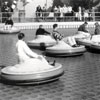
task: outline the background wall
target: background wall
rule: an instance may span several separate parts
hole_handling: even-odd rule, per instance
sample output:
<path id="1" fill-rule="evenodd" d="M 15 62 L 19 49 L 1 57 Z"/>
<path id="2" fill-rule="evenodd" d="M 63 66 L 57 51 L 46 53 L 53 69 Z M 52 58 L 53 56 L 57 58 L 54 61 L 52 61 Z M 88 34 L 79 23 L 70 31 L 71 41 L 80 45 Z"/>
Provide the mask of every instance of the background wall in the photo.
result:
<path id="1" fill-rule="evenodd" d="M 39 4 L 42 8 L 46 3 L 47 1 L 47 8 L 49 8 L 52 4 L 52 0 L 33 0 L 25 6 L 25 13 L 26 13 L 25 17 L 32 17 L 33 16 L 34 18 L 35 14 L 34 14 L 36 10 L 36 8 Z"/>

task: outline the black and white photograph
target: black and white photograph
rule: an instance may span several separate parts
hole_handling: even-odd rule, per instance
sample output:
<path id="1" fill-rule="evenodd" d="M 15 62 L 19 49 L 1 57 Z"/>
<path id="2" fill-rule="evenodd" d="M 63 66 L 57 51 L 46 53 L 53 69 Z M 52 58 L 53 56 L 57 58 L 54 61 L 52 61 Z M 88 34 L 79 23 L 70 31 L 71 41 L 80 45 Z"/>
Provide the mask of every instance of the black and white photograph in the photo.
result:
<path id="1" fill-rule="evenodd" d="M 100 0 L 0 0 L 0 100 L 100 100 Z"/>

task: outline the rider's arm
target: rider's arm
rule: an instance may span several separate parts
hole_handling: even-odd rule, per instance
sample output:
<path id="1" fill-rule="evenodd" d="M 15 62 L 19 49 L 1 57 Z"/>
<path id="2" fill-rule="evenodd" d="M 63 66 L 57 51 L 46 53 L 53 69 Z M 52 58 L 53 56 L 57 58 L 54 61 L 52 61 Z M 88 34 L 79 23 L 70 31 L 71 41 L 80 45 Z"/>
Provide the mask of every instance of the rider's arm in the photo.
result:
<path id="1" fill-rule="evenodd" d="M 26 54 L 31 58 L 38 58 L 38 54 L 32 51 L 24 41 L 23 43 L 23 49 Z"/>

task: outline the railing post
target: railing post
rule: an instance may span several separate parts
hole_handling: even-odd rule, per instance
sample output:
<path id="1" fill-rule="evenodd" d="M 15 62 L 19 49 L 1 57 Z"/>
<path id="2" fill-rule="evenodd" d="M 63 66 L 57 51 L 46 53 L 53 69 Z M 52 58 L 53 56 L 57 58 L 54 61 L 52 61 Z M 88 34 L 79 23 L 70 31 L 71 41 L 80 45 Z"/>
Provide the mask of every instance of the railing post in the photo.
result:
<path id="1" fill-rule="evenodd" d="M 18 12 L 18 17 L 20 23 L 20 9 Z"/>
<path id="2" fill-rule="evenodd" d="M 95 21 L 95 9 L 96 8 L 92 7 L 92 11 L 93 21 Z"/>

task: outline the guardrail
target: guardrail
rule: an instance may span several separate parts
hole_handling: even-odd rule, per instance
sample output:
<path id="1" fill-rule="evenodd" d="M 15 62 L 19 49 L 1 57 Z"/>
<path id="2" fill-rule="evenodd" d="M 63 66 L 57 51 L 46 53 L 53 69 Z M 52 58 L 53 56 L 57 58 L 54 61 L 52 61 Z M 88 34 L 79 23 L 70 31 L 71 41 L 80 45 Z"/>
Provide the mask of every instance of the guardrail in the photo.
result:
<path id="1" fill-rule="evenodd" d="M 0 22 L 5 22 L 5 20 L 6 20 L 8 16 L 12 16 L 13 20 L 15 21 L 13 22 L 62 22 L 77 21 L 100 21 L 100 12 L 89 12 L 85 14 L 80 13 L 76 12 L 67 13 L 65 14 L 61 13 L 47 12 L 38 12 L 31 14 L 34 16 L 30 17 L 27 17 L 25 13 L 26 12 L 19 12 L 18 11 L 17 16 L 13 16 L 15 14 L 11 12 L 1 12 L 0 15 Z"/>
<path id="2" fill-rule="evenodd" d="M 62 28 L 60 29 L 64 28 L 63 29 L 73 28 L 77 29 L 80 25 L 84 23 L 85 22 L 72 22 L 74 23 L 70 22 L 65 22 L 67 23 L 63 22 L 45 22 L 47 23 L 41 22 L 38 23 L 36 22 L 32 23 L 14 23 L 14 27 L 19 28 L 17 29 L 25 30 L 29 29 L 30 30 L 37 29 L 39 26 L 40 25 L 42 24 L 43 25 L 45 29 L 52 29 L 53 27 L 52 28 L 53 24 L 57 23 L 55 24 L 58 24 L 58 28 Z M 94 23 L 96 22 L 88 22 L 88 28 L 94 28 Z M 1 28 L 6 29 L 5 24 L 1 23 L 0 26 L 0 30 Z"/>

